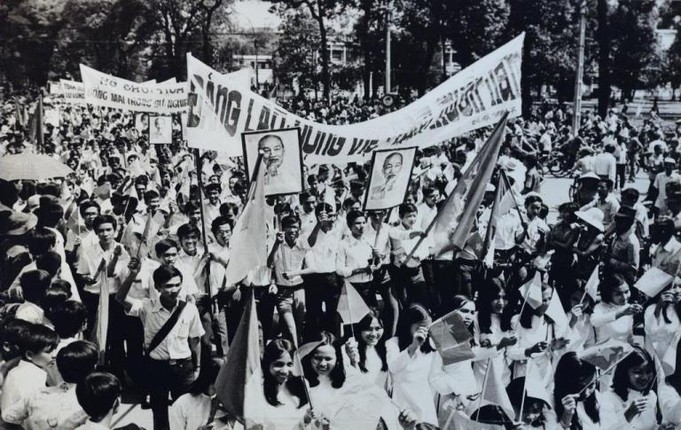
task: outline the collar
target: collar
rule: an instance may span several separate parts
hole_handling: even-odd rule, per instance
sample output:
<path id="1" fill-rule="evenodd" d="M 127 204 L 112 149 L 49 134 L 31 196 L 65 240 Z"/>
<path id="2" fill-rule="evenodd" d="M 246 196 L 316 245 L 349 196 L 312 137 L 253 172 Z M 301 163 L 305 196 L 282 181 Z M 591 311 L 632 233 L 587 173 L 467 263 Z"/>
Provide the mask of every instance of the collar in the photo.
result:
<path id="1" fill-rule="evenodd" d="M 668 242 L 662 247 L 665 251 L 670 252 L 670 253 L 676 251 L 674 250 L 678 250 L 681 245 L 675 238 L 673 235 Z"/>
<path id="2" fill-rule="evenodd" d="M 162 305 L 160 301 L 159 295 L 155 295 L 158 297 L 154 297 L 151 301 L 151 308 L 152 312 L 157 313 L 164 311 L 169 313 L 172 314 L 175 310 L 179 304 L 180 300 L 177 300 L 176 304 L 173 308 L 169 310 Z"/>

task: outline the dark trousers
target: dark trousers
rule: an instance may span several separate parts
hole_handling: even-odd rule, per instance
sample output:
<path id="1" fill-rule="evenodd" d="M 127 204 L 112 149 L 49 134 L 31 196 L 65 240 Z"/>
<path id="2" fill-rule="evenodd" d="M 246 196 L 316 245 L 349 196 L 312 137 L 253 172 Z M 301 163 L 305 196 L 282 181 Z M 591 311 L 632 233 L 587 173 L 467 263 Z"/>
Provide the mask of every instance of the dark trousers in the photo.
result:
<path id="1" fill-rule="evenodd" d="M 388 272 L 389 265 L 384 265 L 374 272 L 374 286 L 382 297 L 383 307 L 381 313 L 386 331 L 387 337 L 391 337 L 395 335 L 399 313 L 399 304 L 392 290 L 392 281 Z"/>
<path id="2" fill-rule="evenodd" d="M 407 307 L 413 303 L 418 303 L 422 305 L 432 312 L 432 304 L 428 294 L 427 288 L 424 276 L 420 267 L 412 268 L 404 266 L 397 267 L 391 264 L 389 271 L 393 284 L 393 289 L 395 296 L 403 308 Z"/>
<path id="3" fill-rule="evenodd" d="M 303 332 L 304 341 L 307 342 L 316 339 L 320 330 L 326 330 L 340 337 L 340 320 L 337 313 L 337 308 L 341 290 L 340 283 L 338 277 L 335 273 L 318 273 L 306 276 L 304 281 L 305 289 L 305 301 L 307 310 Z"/>
<path id="4" fill-rule="evenodd" d="M 193 380 L 194 369 L 190 358 L 180 360 L 167 360 L 163 361 L 150 359 L 147 360 L 147 374 L 149 378 L 149 382 L 148 386 L 150 394 L 150 400 L 153 416 L 153 420 L 154 430 L 169 430 L 169 424 L 168 410 L 169 404 L 168 398 L 170 393 L 173 401 L 183 394 L 187 393 Z"/>
<path id="5" fill-rule="evenodd" d="M 144 366 L 144 329 L 141 321 L 138 317 L 124 316 L 126 337 L 125 341 L 126 347 L 127 365 L 126 370 L 129 376 L 136 385 L 143 386 L 145 373 Z"/>
<path id="6" fill-rule="evenodd" d="M 356 290 L 362 297 L 367 305 L 371 308 L 378 308 L 378 302 L 376 298 L 376 289 L 375 291 L 374 283 L 370 281 L 371 282 L 350 282 Z"/>
<path id="7" fill-rule="evenodd" d="M 105 364 L 106 369 L 124 381 L 125 360 L 126 354 L 125 355 L 126 325 L 127 325 L 125 312 L 123 306 L 115 300 L 115 294 L 109 295 L 109 318 L 107 336 L 107 342 L 105 355 L 106 359 Z M 82 295 L 82 299 L 87 311 L 87 338 L 92 340 L 94 331 L 96 328 L 96 317 L 99 304 L 99 295 L 83 291 Z"/>
<path id="8" fill-rule="evenodd" d="M 618 164 L 620 163 L 616 164 L 616 178 L 615 183 L 618 184 L 619 188 L 622 189 L 624 188 L 626 180 L 626 164 Z"/>

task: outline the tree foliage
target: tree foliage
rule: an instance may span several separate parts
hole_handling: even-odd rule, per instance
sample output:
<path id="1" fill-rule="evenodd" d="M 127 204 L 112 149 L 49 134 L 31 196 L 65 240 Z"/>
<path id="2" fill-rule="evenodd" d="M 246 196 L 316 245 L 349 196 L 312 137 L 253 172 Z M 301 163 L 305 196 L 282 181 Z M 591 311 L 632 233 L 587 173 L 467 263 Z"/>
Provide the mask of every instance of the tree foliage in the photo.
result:
<path id="1" fill-rule="evenodd" d="M 319 81 L 319 73 L 315 58 L 321 41 L 317 24 L 304 10 L 290 10 L 284 12 L 282 23 L 274 57 L 274 71 L 278 80 L 286 86 L 293 86 L 295 81 L 301 89 L 316 87 Z"/>

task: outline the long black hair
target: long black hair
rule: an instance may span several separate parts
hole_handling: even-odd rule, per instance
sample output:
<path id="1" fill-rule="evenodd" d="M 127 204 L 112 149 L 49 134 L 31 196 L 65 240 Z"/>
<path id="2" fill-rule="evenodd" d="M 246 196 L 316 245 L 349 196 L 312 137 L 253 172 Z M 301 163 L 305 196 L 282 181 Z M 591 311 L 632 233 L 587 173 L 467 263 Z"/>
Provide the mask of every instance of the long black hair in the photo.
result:
<path id="1" fill-rule="evenodd" d="M 362 331 L 369 329 L 373 320 L 376 320 L 383 329 L 383 323 L 375 311 L 371 310 L 356 326 L 355 333 L 355 338 L 358 344 L 359 360 L 358 366 L 363 373 L 367 373 L 366 364 L 366 354 L 367 346 L 362 337 Z M 381 360 L 381 371 L 388 371 L 385 341 L 385 336 L 383 335 L 378 341 L 375 347 L 376 352 Z"/>
<path id="2" fill-rule="evenodd" d="M 480 288 L 477 299 L 478 321 L 479 328 L 481 333 L 491 334 L 491 329 L 492 301 L 496 300 L 501 292 L 506 292 L 501 280 L 497 278 L 493 278 Z M 501 330 L 505 332 L 512 330 L 511 323 L 512 311 L 510 310 L 508 294 L 506 298 L 507 304 L 503 312 L 500 316 Z"/>
<path id="3" fill-rule="evenodd" d="M 612 386 L 613 391 L 624 401 L 628 401 L 628 392 L 630 385 L 628 372 L 631 368 L 640 366 L 646 364 L 647 369 L 653 374 L 653 383 L 648 386 L 645 391 L 641 393 L 645 396 L 652 390 L 655 391 L 656 385 L 656 368 L 652 357 L 647 351 L 638 346 L 633 346 L 633 351 L 626 356 L 616 367 L 613 375 Z"/>
<path id="4" fill-rule="evenodd" d="M 271 364 L 280 358 L 287 352 L 293 361 L 294 355 L 294 347 L 292 343 L 285 339 L 274 339 L 265 346 L 263 355 L 262 364 L 264 384 L 263 385 L 265 398 L 268 403 L 273 406 L 277 406 L 281 405 L 277 397 L 279 385 L 275 379 L 270 373 L 269 368 Z M 292 377 L 288 378 L 285 384 L 286 388 L 295 396 L 299 399 L 298 409 L 304 405 L 307 404 L 308 400 L 303 382 L 300 377 Z"/>
<path id="5" fill-rule="evenodd" d="M 411 330 L 411 326 L 414 324 L 421 324 L 425 323 L 430 324 L 432 320 L 431 316 L 425 308 L 419 304 L 413 302 L 407 309 L 400 313 L 396 334 L 400 351 L 404 350 L 412 343 L 413 337 Z M 427 338 L 426 340 L 420 347 L 421 352 L 426 353 L 434 351 L 434 350 Z"/>
<path id="6" fill-rule="evenodd" d="M 314 355 L 316 350 L 320 347 L 329 345 L 333 347 L 336 357 L 336 363 L 329 375 L 332 387 L 338 389 L 344 385 L 346 378 L 343 361 L 343 355 L 341 351 L 341 343 L 335 335 L 326 331 L 321 331 L 318 337 L 312 342 L 320 342 L 318 346 L 301 360 L 305 377 L 309 382 L 311 387 L 319 386 L 319 376 L 312 367 L 311 360 Z"/>
<path id="7" fill-rule="evenodd" d="M 596 370 L 595 366 L 578 358 L 576 352 L 571 351 L 565 354 L 559 361 L 554 374 L 554 405 L 556 412 L 557 418 L 560 419 L 564 411 L 562 400 L 565 396 L 581 393 L 583 397 L 584 389 L 595 381 Z M 585 412 L 593 422 L 600 422 L 599 404 L 593 391 L 588 397 L 578 399 L 584 403 Z M 583 429 L 582 423 L 579 419 L 578 414 L 575 413 L 572 418 L 571 428 L 579 430 Z"/>

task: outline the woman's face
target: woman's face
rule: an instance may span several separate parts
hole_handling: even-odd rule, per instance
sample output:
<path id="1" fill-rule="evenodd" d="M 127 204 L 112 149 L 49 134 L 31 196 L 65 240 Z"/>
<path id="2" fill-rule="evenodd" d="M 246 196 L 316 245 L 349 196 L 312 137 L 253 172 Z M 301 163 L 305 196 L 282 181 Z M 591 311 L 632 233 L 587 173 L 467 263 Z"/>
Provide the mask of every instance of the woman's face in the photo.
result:
<path id="1" fill-rule="evenodd" d="M 269 369 L 270 375 L 274 377 L 278 384 L 282 384 L 286 382 L 290 376 L 293 368 L 293 363 L 291 355 L 287 352 L 283 352 L 283 353 L 278 359 L 274 361 L 269 365 Z"/>
<path id="2" fill-rule="evenodd" d="M 330 345 L 323 345 L 314 350 L 311 360 L 311 365 L 313 370 L 320 376 L 328 376 L 336 365 L 337 359 L 335 349 Z"/>
<path id="3" fill-rule="evenodd" d="M 361 331 L 361 337 L 367 346 L 375 346 L 379 341 L 383 335 L 384 330 L 380 322 L 376 318 L 372 318 L 370 325 L 365 329 Z"/>
<path id="4" fill-rule="evenodd" d="M 630 296 L 630 291 L 628 285 L 625 283 L 623 283 L 614 290 L 612 294 L 612 303 L 619 306 L 625 305 L 627 303 Z"/>
<path id="5" fill-rule="evenodd" d="M 596 375 L 590 375 L 586 377 L 584 377 L 579 381 L 582 383 L 582 387 L 585 387 L 582 392 L 580 396 L 580 400 L 586 399 L 594 393 L 596 389 L 596 381 L 594 377 Z"/>
<path id="6" fill-rule="evenodd" d="M 527 424 L 531 424 L 538 420 L 542 416 L 543 408 L 543 402 L 539 400 L 526 398 L 528 404 L 527 404 L 523 410 L 523 422 Z"/>
<path id="7" fill-rule="evenodd" d="M 638 366 L 630 368 L 627 372 L 629 381 L 629 387 L 634 390 L 639 391 L 644 391 L 649 388 L 649 386 L 654 376 L 650 364 L 646 362 Z"/>
<path id="8" fill-rule="evenodd" d="M 476 308 L 474 302 L 468 301 L 455 311 L 462 319 L 465 325 L 468 326 L 472 324 L 475 320 Z"/>
<path id="9" fill-rule="evenodd" d="M 410 332 L 411 336 L 413 336 L 419 328 L 424 328 L 428 329 L 428 328 L 432 322 L 433 321 L 429 318 L 427 319 L 417 323 L 412 324 L 410 327 Z"/>
<path id="10" fill-rule="evenodd" d="M 495 298 L 492 300 L 491 305 L 492 313 L 497 314 L 502 314 L 507 304 L 506 293 L 502 290 L 500 290 Z"/>

